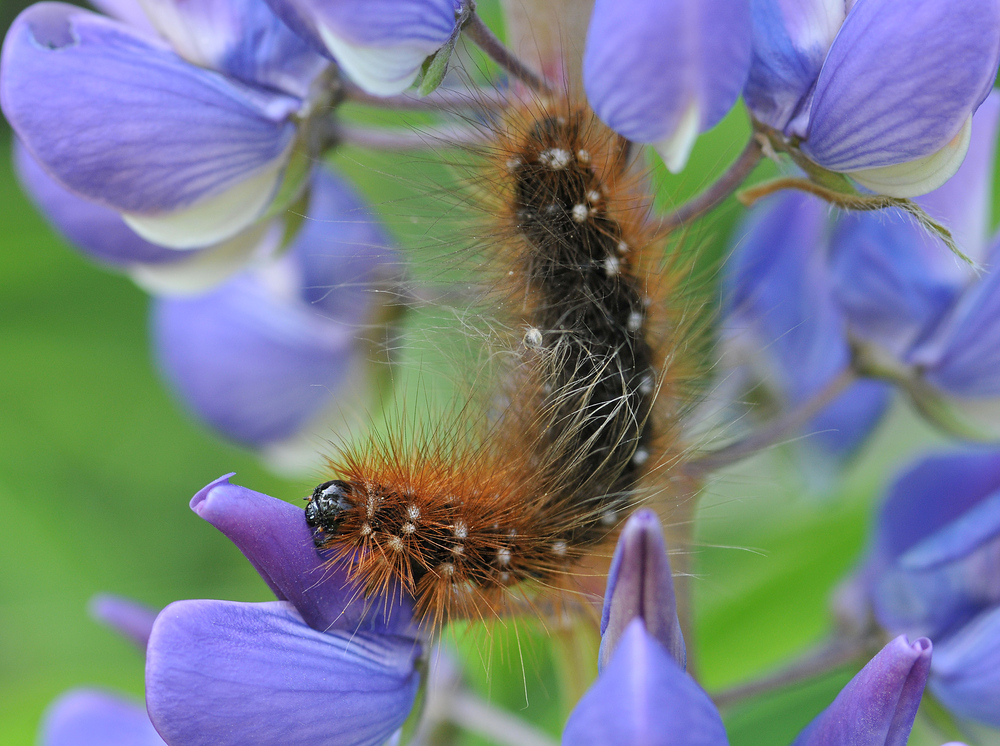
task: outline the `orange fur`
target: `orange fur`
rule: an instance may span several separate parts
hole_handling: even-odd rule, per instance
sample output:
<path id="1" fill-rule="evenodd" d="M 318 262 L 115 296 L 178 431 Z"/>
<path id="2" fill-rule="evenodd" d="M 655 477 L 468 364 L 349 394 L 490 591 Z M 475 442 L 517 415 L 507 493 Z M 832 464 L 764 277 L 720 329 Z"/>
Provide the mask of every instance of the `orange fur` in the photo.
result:
<path id="1" fill-rule="evenodd" d="M 594 564 L 594 551 L 613 540 L 624 513 L 644 495 L 664 491 L 656 484 L 685 453 L 679 426 L 699 369 L 699 314 L 688 314 L 689 302 L 681 287 L 691 274 L 688 261 L 666 252 L 666 239 L 650 225 L 651 200 L 629 157 L 629 145 L 601 124 L 585 106 L 563 100 L 514 104 L 494 123 L 492 141 L 478 152 L 481 164 L 471 182 L 480 206 L 493 220 L 487 228 L 489 263 L 496 275 L 490 304 L 507 332 L 499 347 L 513 353 L 492 389 L 479 393 L 488 406 L 472 403 L 462 409 L 459 420 L 432 424 L 415 437 L 403 432 L 346 449 L 329 463 L 344 504 L 319 531 L 321 542 L 372 594 L 398 583 L 416 598 L 418 618 L 434 629 L 453 618 L 493 618 L 543 597 L 559 600 L 581 590 L 580 567 Z M 600 266 L 580 259 L 581 284 L 586 273 L 619 305 L 638 297 L 642 306 L 590 339 L 586 321 L 564 330 L 560 323 L 541 325 L 538 321 L 608 313 L 601 297 L 587 308 L 590 289 L 578 294 L 577 307 L 560 307 L 559 283 L 571 283 L 576 262 L 547 257 L 546 218 L 539 209 L 564 193 L 586 200 L 570 208 L 558 201 L 560 224 L 552 217 L 552 251 L 565 249 L 578 222 L 583 243 L 614 247 Z M 618 371 L 618 350 L 633 349 L 652 366 L 648 382 L 637 368 Z M 618 385 L 623 389 L 620 403 L 601 391 Z M 619 348 L 609 333 L 623 336 Z"/>

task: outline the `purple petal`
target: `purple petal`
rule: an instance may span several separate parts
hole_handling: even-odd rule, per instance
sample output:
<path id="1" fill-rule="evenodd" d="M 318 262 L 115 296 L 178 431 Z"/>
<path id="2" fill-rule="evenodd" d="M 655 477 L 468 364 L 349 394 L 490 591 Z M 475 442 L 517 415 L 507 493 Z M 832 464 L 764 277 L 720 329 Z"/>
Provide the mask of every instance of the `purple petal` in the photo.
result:
<path id="1" fill-rule="evenodd" d="M 301 298 L 328 318 L 362 325 L 370 318 L 372 305 L 378 300 L 372 290 L 377 280 L 400 274 L 398 255 L 391 249 L 392 243 L 378 219 L 345 180 L 325 169 L 317 169 L 313 177 L 308 212 L 291 248 L 299 262 L 302 276 Z"/>
<path id="2" fill-rule="evenodd" d="M 138 263 L 173 263 L 190 257 L 192 253 L 159 246 L 143 239 L 127 226 L 118 212 L 75 195 L 49 176 L 18 140 L 14 142 L 14 165 L 18 178 L 35 204 L 69 242 L 96 260 L 122 267 Z"/>
<path id="3" fill-rule="evenodd" d="M 168 743 L 187 746 L 268 746 L 279 743 L 290 746 L 380 745 L 402 725 L 412 707 L 420 680 L 416 665 L 422 649 L 414 639 L 347 631 L 319 632 L 306 625 L 290 605 L 282 602 L 251 604 L 216 601 L 182 601 L 169 605 L 157 618 L 147 651 L 146 690 L 150 719 Z"/>
<path id="4" fill-rule="evenodd" d="M 239 275 L 209 294 L 191 298 L 158 299 L 153 308 L 154 343 L 161 369 L 173 388 L 194 414 L 227 437 L 256 448 L 275 446 L 321 421 L 326 428 L 325 411 L 336 406 L 338 415 L 351 408 L 355 375 L 351 376 L 364 348 L 355 340 L 362 325 L 368 323 L 380 298 L 371 289 L 380 272 L 390 271 L 395 255 L 386 246 L 387 239 L 352 191 L 332 175 L 320 169 L 313 179 L 313 190 L 304 224 L 285 256 L 263 268 Z"/>
<path id="5" fill-rule="evenodd" d="M 835 171 L 848 171 L 900 164 L 933 154 L 951 141 L 990 91 L 1000 62 L 1000 7 L 992 0 L 957 0 L 948 4 L 935 0 L 864 0 L 853 6 L 832 46 L 819 77 L 812 102 L 808 135 L 801 149 L 818 164 Z"/>
<path id="6" fill-rule="evenodd" d="M 910 361 L 924 369 L 926 380 L 934 386 L 948 393 L 965 398 L 981 398 L 994 397 L 1000 394 L 1000 273 L 996 269 L 988 272 L 964 293 L 930 339 L 911 353 Z"/>
<path id="7" fill-rule="evenodd" d="M 850 359 L 845 318 L 834 296 L 834 280 L 826 256 L 828 208 L 821 201 L 805 195 L 788 193 L 769 200 L 753 212 L 737 233 L 738 244 L 729 260 L 724 278 L 724 300 L 728 313 L 723 339 L 728 351 L 751 367 L 755 379 L 765 383 L 768 393 L 787 409 L 812 398 L 844 370 Z M 863 382 L 851 386 L 802 429 L 811 436 L 804 444 L 808 457 L 832 458 L 831 467 L 852 455 L 877 424 L 888 404 L 892 391 L 883 384 Z"/>
<path id="8" fill-rule="evenodd" d="M 882 419 L 891 402 L 894 391 L 892 385 L 878 381 L 862 380 L 850 386 L 801 429 L 808 437 L 801 442 L 809 462 L 808 468 L 817 469 L 820 465 L 816 462 L 817 458 L 831 459 L 829 465 L 836 468 L 856 453 Z"/>
<path id="9" fill-rule="evenodd" d="M 817 79 L 829 49 L 846 16 L 845 3 L 841 0 L 755 0 L 751 4 L 753 16 L 753 54 L 745 95 L 747 103 L 757 119 L 779 130 L 785 129 L 799 112 Z"/>
<path id="10" fill-rule="evenodd" d="M 91 599 L 89 609 L 91 616 L 128 638 L 139 647 L 144 650 L 147 644 L 150 632 L 158 611 L 152 608 L 125 598 L 111 595 L 101 594 Z"/>
<path id="11" fill-rule="evenodd" d="M 140 704 L 116 695 L 88 689 L 78 689 L 66 693 L 50 705 L 43 717 L 39 739 L 40 746 L 166 746 L 153 727 L 144 707 Z"/>
<path id="12" fill-rule="evenodd" d="M 995 607 L 968 624 L 956 634 L 944 640 L 936 647 L 930 685 L 932 693 L 948 708 L 959 716 L 980 721 L 1000 728 L 1000 607 Z"/>
<path id="13" fill-rule="evenodd" d="M 640 509 L 628 519 L 619 538 L 609 571 L 601 624 L 602 641 L 599 659 L 602 667 L 607 665 L 614 653 L 621 637 L 634 619 L 641 619 L 647 632 L 669 652 L 683 670 L 686 662 L 686 650 L 677 614 L 671 569 L 659 521 L 655 513 L 647 509 Z"/>
<path id="14" fill-rule="evenodd" d="M 905 746 L 925 687 L 931 662 L 931 641 L 923 637 L 911 643 L 902 636 L 891 641 L 848 683 L 831 705 L 812 722 L 793 742 L 793 746 Z"/>
<path id="15" fill-rule="evenodd" d="M 161 371 L 177 395 L 199 419 L 232 440 L 258 449 L 287 439 L 307 426 L 346 383 L 356 351 L 354 325 L 324 318 L 297 298 L 287 298 L 280 293 L 282 281 L 295 285 L 297 269 L 292 256 L 287 255 L 274 264 L 253 273 L 241 274 L 212 292 L 192 298 L 159 298 L 154 301 L 152 321 L 155 351 Z"/>
<path id="16" fill-rule="evenodd" d="M 191 501 L 192 510 L 227 536 L 247 558 L 279 599 L 289 601 L 310 626 L 320 631 L 334 629 L 403 635 L 410 632 L 412 606 L 409 599 L 398 597 L 364 598 L 360 588 L 349 582 L 346 569 L 335 565 L 315 548 L 302 510 L 286 502 L 229 483 L 229 475 L 211 483 L 197 493 Z"/>
<path id="17" fill-rule="evenodd" d="M 844 319 L 833 298 L 833 288 L 824 249 L 828 207 L 818 199 L 798 193 L 789 193 L 766 201 L 736 233 L 740 242 L 730 258 L 724 279 L 725 302 L 728 310 L 727 333 L 729 344 L 748 350 L 747 354 L 760 369 L 760 377 L 769 383 L 788 403 L 795 404 L 810 397 L 843 370 L 849 359 Z"/>
<path id="18" fill-rule="evenodd" d="M 978 450 L 930 457 L 920 460 L 901 475 L 893 484 L 879 513 L 876 526 L 876 542 L 889 559 L 895 559 L 940 528 L 950 523 L 1000 489 L 1000 452 Z"/>
<path id="19" fill-rule="evenodd" d="M 1000 534 L 993 497 L 1000 491 L 1000 453 L 978 451 L 927 458 L 903 474 L 893 485 L 878 517 L 873 555 L 873 604 L 879 622 L 889 630 L 935 635 L 964 622 L 990 605 L 1000 602 L 1000 577 L 993 571 L 1000 558 Z M 964 516 L 978 515 L 980 520 L 970 520 Z"/>
<path id="20" fill-rule="evenodd" d="M 1000 114 L 1000 93 L 991 92 L 973 117 L 970 147 L 964 162 L 955 175 L 942 187 L 916 200 L 931 217 L 944 224 L 951 232 L 960 248 L 974 260 L 985 263 L 990 231 L 990 207 L 992 203 L 993 185 L 992 179 Z M 957 264 L 967 279 L 968 270 L 955 262 L 949 251 L 944 253 L 947 260 L 939 270 L 953 274 Z"/>
<path id="21" fill-rule="evenodd" d="M 390 95 L 406 89 L 415 79 L 424 60 L 443 46 L 455 30 L 456 6 L 455 0 L 367 0 L 361 3 L 344 0 L 267 0 L 273 11 L 292 29 L 319 51 L 337 61 L 342 70 L 364 89 L 376 95 Z"/>
<path id="22" fill-rule="evenodd" d="M 255 91 L 183 61 L 163 45 L 107 18 L 60 3 L 41 3 L 25 10 L 10 28 L 3 47 L 0 92 L 4 113 L 32 154 L 57 180 L 82 196 L 122 212 L 155 215 L 177 211 L 223 193 L 254 177 L 261 178 L 283 163 L 296 132 L 289 117 L 300 106 L 297 99 Z"/>
<path id="23" fill-rule="evenodd" d="M 158 33 L 151 23 L 139 0 L 89 0 L 88 4 L 102 13 L 127 24 L 135 30 L 143 32 L 155 37 Z"/>
<path id="24" fill-rule="evenodd" d="M 899 559 L 901 569 L 916 571 L 932 570 L 946 563 L 964 558 L 989 541 L 1000 538 L 1000 492 L 993 492 L 964 513 L 906 551 Z"/>
<path id="25" fill-rule="evenodd" d="M 712 127 L 733 107 L 746 81 L 750 57 L 750 3 L 746 0 L 597 0 L 590 23 L 584 59 L 584 83 L 589 101 L 597 115 L 614 130 L 637 143 L 661 143 L 676 136 L 690 110 L 695 111 L 695 133 Z"/>
<path id="26" fill-rule="evenodd" d="M 963 285 L 966 273 L 940 241 L 932 238 L 909 218 L 894 209 L 877 213 L 850 213 L 842 215 L 838 221 L 831 241 L 830 265 L 837 301 L 846 313 L 852 333 L 861 339 L 872 342 L 900 359 L 944 317 Z"/>
<path id="27" fill-rule="evenodd" d="M 622 744 L 642 744 L 646 746 L 725 746 L 728 742 L 722 721 L 713 703 L 692 678 L 685 674 L 671 655 L 647 633 L 639 619 L 634 619 L 625 631 L 611 660 L 571 714 L 563 732 L 562 743 L 567 746 L 618 746 Z"/>
<path id="28" fill-rule="evenodd" d="M 153 23 L 179 54 L 192 63 L 213 69 L 246 83 L 285 92 L 302 99 L 309 95 L 311 82 L 329 63 L 283 23 L 262 0 L 200 0 L 196 3 L 177 0 L 144 0 L 144 7 Z"/>

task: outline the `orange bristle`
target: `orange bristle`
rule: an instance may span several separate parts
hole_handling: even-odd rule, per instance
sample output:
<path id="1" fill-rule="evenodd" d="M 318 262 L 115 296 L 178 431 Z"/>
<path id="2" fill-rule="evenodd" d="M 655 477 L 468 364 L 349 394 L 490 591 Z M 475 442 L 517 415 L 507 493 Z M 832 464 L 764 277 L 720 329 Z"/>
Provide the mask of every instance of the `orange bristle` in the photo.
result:
<path id="1" fill-rule="evenodd" d="M 506 331 L 499 345 L 507 362 L 493 387 L 463 409 L 458 417 L 415 435 L 403 433 L 345 448 L 330 464 L 334 478 L 316 489 L 306 514 L 318 540 L 372 594 L 398 584 L 415 597 L 418 618 L 433 629 L 454 618 L 493 618 L 531 603 L 538 594 L 572 594 L 579 586 L 574 570 L 614 537 L 617 526 L 643 495 L 662 491 L 654 485 L 684 453 L 679 424 L 698 366 L 698 324 L 684 313 L 686 301 L 678 287 L 689 274 L 689 262 L 668 255 L 665 239 L 649 221 L 650 199 L 629 157 L 630 145 L 601 124 L 585 106 L 561 100 L 512 105 L 492 126 L 493 139 L 477 153 L 481 162 L 471 183 L 482 211 L 490 215 L 488 261 L 496 276 L 490 306 Z"/>

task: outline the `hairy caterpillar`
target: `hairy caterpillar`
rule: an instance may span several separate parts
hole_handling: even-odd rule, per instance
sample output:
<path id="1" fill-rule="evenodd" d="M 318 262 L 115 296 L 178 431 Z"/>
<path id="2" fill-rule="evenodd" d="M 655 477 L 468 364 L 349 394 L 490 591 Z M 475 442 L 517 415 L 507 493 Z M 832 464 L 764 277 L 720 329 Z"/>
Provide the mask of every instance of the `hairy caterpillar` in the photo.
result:
<path id="1" fill-rule="evenodd" d="M 572 588 L 573 568 L 609 538 L 635 502 L 638 487 L 682 455 L 678 440 L 679 411 L 695 369 L 690 323 L 681 316 L 676 283 L 687 270 L 682 261 L 664 265 L 664 237 L 648 224 L 649 200 L 631 164 L 629 143 L 605 128 L 586 107 L 563 100 L 514 105 L 495 123 L 477 182 L 494 220 L 491 262 L 506 271 L 498 278 L 494 302 L 497 315 L 519 332 L 506 341 L 516 360 L 505 373 L 503 410 L 472 423 L 473 432 L 429 431 L 402 453 L 402 439 L 376 440 L 343 452 L 330 463 L 336 478 L 318 485 L 307 500 L 306 517 L 318 547 L 332 550 L 370 593 L 397 582 L 416 597 L 418 617 L 434 627 L 450 618 L 499 614 L 513 599 L 524 599 L 524 584 L 560 589 Z"/>

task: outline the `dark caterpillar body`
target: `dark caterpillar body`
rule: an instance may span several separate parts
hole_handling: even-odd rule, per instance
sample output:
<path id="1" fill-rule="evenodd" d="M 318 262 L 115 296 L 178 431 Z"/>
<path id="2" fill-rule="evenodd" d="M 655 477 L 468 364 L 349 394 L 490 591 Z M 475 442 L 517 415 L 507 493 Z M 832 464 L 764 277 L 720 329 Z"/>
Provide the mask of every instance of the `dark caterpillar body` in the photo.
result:
<path id="1" fill-rule="evenodd" d="M 564 588 L 569 569 L 607 538 L 634 501 L 634 492 L 656 449 L 662 453 L 669 426 L 657 428 L 653 399 L 665 386 L 666 353 L 650 344 L 650 291 L 655 285 L 643 263 L 642 250 L 655 240 L 644 224 L 648 201 L 638 196 L 627 174 L 627 143 L 606 129 L 585 108 L 560 104 L 555 112 L 518 110 L 497 131 L 487 179 L 499 224 L 495 263 L 507 271 L 498 288 L 500 305 L 523 334 L 518 363 L 506 378 L 509 404 L 498 419 L 484 420 L 480 437 L 470 444 L 437 432 L 402 455 L 396 445 L 374 440 L 331 464 L 339 478 L 319 485 L 308 499 L 306 518 L 318 547 L 332 549 L 371 593 L 398 582 L 417 599 L 418 614 L 435 625 L 450 617 L 497 612 L 521 581 Z"/>

